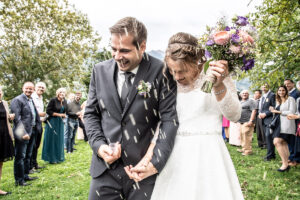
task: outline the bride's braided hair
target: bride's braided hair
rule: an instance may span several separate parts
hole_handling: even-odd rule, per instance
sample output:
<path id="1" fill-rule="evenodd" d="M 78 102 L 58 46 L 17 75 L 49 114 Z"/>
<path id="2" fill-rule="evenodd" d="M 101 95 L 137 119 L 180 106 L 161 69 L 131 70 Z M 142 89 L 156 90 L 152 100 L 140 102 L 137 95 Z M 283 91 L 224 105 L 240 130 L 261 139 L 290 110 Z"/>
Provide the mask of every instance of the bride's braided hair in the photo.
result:
<path id="1" fill-rule="evenodd" d="M 187 33 L 179 32 L 171 37 L 169 40 L 168 46 L 165 53 L 165 61 L 170 58 L 175 61 L 180 60 L 184 62 L 185 63 L 197 63 L 201 65 L 206 61 L 206 60 L 204 56 L 204 50 L 199 46 L 197 38 Z"/>

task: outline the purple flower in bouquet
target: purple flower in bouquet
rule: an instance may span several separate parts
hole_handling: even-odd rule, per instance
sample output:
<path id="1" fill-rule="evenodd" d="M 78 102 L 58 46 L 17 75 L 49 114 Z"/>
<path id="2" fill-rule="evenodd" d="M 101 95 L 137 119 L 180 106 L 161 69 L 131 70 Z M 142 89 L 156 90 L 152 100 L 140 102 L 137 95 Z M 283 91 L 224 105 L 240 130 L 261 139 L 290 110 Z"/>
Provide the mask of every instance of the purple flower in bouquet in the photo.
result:
<path id="1" fill-rule="evenodd" d="M 235 23 L 240 26 L 245 26 L 249 23 L 247 18 L 242 16 L 238 16 L 236 22 Z"/>
<path id="2" fill-rule="evenodd" d="M 214 42 L 213 40 L 209 40 L 206 42 L 206 46 L 211 46 L 215 43 Z"/>
<path id="3" fill-rule="evenodd" d="M 231 38 L 232 42 L 237 43 L 239 43 L 240 42 L 240 38 L 238 34 L 232 34 Z"/>
<path id="4" fill-rule="evenodd" d="M 205 50 L 205 57 L 207 58 L 211 58 L 211 53 L 209 51 Z"/>
<path id="5" fill-rule="evenodd" d="M 229 26 L 226 26 L 225 29 L 225 31 L 230 31 L 231 30 Z"/>
<path id="6" fill-rule="evenodd" d="M 243 62 L 244 64 L 242 68 L 243 71 L 246 71 L 252 69 L 254 66 L 254 59 L 253 58 L 251 59 L 246 59 L 244 55 L 243 60 Z"/>

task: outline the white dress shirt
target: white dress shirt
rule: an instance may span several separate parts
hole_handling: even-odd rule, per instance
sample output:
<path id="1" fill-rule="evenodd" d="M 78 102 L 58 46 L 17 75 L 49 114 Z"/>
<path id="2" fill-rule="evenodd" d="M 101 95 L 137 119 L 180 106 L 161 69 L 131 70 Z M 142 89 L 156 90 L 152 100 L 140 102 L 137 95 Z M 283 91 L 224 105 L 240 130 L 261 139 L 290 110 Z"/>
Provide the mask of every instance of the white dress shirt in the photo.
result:
<path id="1" fill-rule="evenodd" d="M 118 70 L 117 79 L 117 88 L 119 96 L 121 97 L 122 89 L 123 85 L 125 81 L 125 72 Z M 132 74 L 136 75 L 137 72 L 139 67 L 138 65 L 136 68 L 128 72 L 134 73 Z M 131 83 L 133 83 L 135 78 L 135 75 L 132 79 L 131 77 Z"/>
<path id="2" fill-rule="evenodd" d="M 39 97 L 36 92 L 34 92 L 31 96 L 32 99 L 35 105 L 37 110 L 39 113 L 44 112 L 44 108 L 43 97 L 41 97 L 43 96 Z M 43 120 L 42 116 L 40 119 Z"/>

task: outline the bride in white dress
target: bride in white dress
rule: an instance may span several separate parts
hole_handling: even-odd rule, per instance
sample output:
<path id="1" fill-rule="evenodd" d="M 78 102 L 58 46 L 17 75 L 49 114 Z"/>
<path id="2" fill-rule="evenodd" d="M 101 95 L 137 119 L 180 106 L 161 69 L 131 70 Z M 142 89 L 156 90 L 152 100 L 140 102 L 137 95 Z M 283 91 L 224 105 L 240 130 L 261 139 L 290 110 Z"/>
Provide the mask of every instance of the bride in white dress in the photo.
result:
<path id="1" fill-rule="evenodd" d="M 237 175 L 228 151 L 222 137 L 222 114 L 230 121 L 235 121 L 239 120 L 241 113 L 241 109 L 236 90 L 232 80 L 228 77 L 227 62 L 223 61 L 211 62 L 210 67 L 211 72 L 217 79 L 213 89 L 212 94 L 205 93 L 201 91 L 201 87 L 204 81 L 204 75 L 202 71 L 203 60 L 203 50 L 199 49 L 197 39 L 190 34 L 182 33 L 178 33 L 170 38 L 165 59 L 168 69 L 171 72 L 178 84 L 177 103 L 177 108 L 179 123 L 179 128 L 176 136 L 174 148 L 166 165 L 157 178 L 151 199 L 158 200 L 242 200 L 243 197 Z M 155 139 L 145 157 L 148 161 L 152 155 L 152 149 L 155 144 Z"/>

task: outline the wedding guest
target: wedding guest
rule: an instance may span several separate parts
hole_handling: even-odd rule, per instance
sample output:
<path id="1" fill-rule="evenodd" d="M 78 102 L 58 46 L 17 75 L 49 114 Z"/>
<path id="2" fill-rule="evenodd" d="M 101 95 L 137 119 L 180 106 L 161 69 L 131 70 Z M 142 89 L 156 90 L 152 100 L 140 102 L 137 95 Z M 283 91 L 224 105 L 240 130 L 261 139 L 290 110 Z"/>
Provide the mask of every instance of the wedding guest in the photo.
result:
<path id="1" fill-rule="evenodd" d="M 3 93 L 1 85 L 0 88 L 0 137 L 0 179 L 1 181 L 3 162 L 5 162 L 13 159 L 14 155 L 14 151 L 13 142 L 14 139 L 13 134 L 9 120 L 13 120 L 15 115 L 9 113 L 9 108 L 7 102 L 2 99 L 3 97 Z M 0 189 L 0 197 L 3 196 L 11 194 L 11 192 L 7 192 Z"/>
<path id="2" fill-rule="evenodd" d="M 271 161 L 271 159 L 275 159 L 275 148 L 273 142 L 273 137 L 270 133 L 270 131 L 268 125 L 269 125 L 271 121 L 273 116 L 272 112 L 269 111 L 270 106 L 275 107 L 275 94 L 269 90 L 269 85 L 266 83 L 262 85 L 261 89 L 263 92 L 264 93 L 260 101 L 259 108 L 259 113 L 258 118 L 262 120 L 262 123 L 264 127 L 265 139 L 266 137 L 267 152 L 266 156 L 264 158 L 265 161 Z"/>
<path id="3" fill-rule="evenodd" d="M 298 100 L 296 99 L 300 97 L 300 91 L 295 88 L 295 84 L 293 80 L 291 79 L 285 79 L 284 84 L 287 88 L 289 92 L 289 96 L 293 97 L 296 100 L 294 101 Z"/>
<path id="4" fill-rule="evenodd" d="M 30 181 L 37 179 L 39 177 L 32 177 L 28 176 L 30 168 L 30 160 L 32 155 L 33 147 L 35 143 L 36 135 L 41 134 L 42 130 L 42 125 L 35 106 L 31 96 L 34 91 L 34 84 L 31 82 L 25 82 L 22 89 L 23 93 L 12 100 L 11 105 L 11 111 L 15 114 L 13 131 L 15 138 L 15 153 L 14 170 L 15 182 L 16 186 L 25 186 L 30 185 L 25 182 Z"/>
<path id="5" fill-rule="evenodd" d="M 256 113 L 256 102 L 252 99 L 249 98 L 249 93 L 247 90 L 243 90 L 240 95 L 242 99 L 240 102 L 241 104 L 242 109 L 241 118 L 239 119 L 240 127 L 241 138 L 241 142 L 242 150 L 241 148 L 242 155 L 246 156 L 252 154 L 252 140 L 255 123 L 254 122 L 255 117 Z"/>
<path id="6" fill-rule="evenodd" d="M 86 141 L 88 141 L 88 137 L 87 136 L 85 127 L 84 122 L 84 114 L 87 101 L 84 101 L 81 106 L 81 114 L 79 118 L 79 126 L 82 130 L 83 135 L 84 137 L 84 141 L 88 142 Z"/>
<path id="7" fill-rule="evenodd" d="M 291 140 L 289 144 L 288 145 L 290 153 L 289 160 L 290 161 L 289 164 L 291 166 L 296 166 L 298 162 L 299 164 L 300 162 L 300 153 L 298 153 L 295 151 L 295 147 L 299 145 L 300 145 L 300 137 L 295 135 L 296 136 L 291 136 Z M 295 87 L 294 81 L 291 79 L 285 79 L 284 84 L 287 88 L 289 92 L 289 96 L 294 98 L 296 102 L 296 100 L 300 97 L 300 92 Z"/>
<path id="8" fill-rule="evenodd" d="M 68 116 L 66 112 L 66 116 L 63 120 L 64 124 L 64 149 L 67 150 L 67 146 L 68 134 L 68 126 L 67 121 L 68 123 Z M 67 104 L 73 101 L 75 97 L 75 94 L 73 93 L 69 93 L 67 98 L 65 98 L 65 99 L 67 103 Z"/>
<path id="9" fill-rule="evenodd" d="M 297 110 L 296 114 L 288 114 L 287 118 L 290 120 L 296 120 L 296 125 L 297 123 L 296 130 L 296 141 L 295 145 L 296 144 L 294 148 L 295 148 L 294 150 L 296 154 L 296 155 L 300 154 L 300 96 L 297 100 L 296 104 L 297 106 Z M 300 162 L 297 160 L 293 161 L 288 164 L 291 166 L 295 166 L 300 165 Z M 300 89 L 300 86 L 299 87 Z"/>
<path id="10" fill-rule="evenodd" d="M 67 132 L 67 139 L 66 143 L 67 153 L 72 153 L 74 149 L 73 147 L 76 133 L 79 125 L 79 120 L 78 122 L 79 117 L 81 114 L 81 108 L 80 101 L 82 94 L 81 92 L 77 92 L 76 91 L 74 100 L 69 103 L 67 108 L 66 113 L 68 117 L 67 122 L 67 128 L 66 126 Z"/>
<path id="11" fill-rule="evenodd" d="M 240 123 L 230 121 L 229 138 L 229 144 L 236 146 L 241 146 L 241 142 L 240 129 Z"/>
<path id="12" fill-rule="evenodd" d="M 44 110 L 43 95 L 46 89 L 46 84 L 43 82 L 38 82 L 35 87 L 35 92 L 31 95 L 34 103 L 38 112 L 38 114 L 40 118 L 41 121 L 44 121 L 46 114 Z M 37 160 L 38 150 L 41 142 L 42 136 L 42 131 L 41 133 L 36 135 L 36 140 L 33 149 L 31 160 L 30 172 L 32 173 L 39 169 L 45 168 L 43 166 L 39 166 Z"/>
<path id="13" fill-rule="evenodd" d="M 255 129 L 255 133 L 256 131 L 257 137 L 258 147 L 262 148 L 260 149 L 265 149 L 266 147 L 266 141 L 264 129 L 263 121 L 260 117 L 259 119 L 260 107 L 260 103 L 262 95 L 262 90 L 258 89 L 259 90 L 255 90 L 254 94 L 254 98 L 256 101 L 256 118 L 255 125 L 256 123 Z"/>
<path id="14" fill-rule="evenodd" d="M 240 124 L 237 122 L 230 121 L 229 136 L 229 144 L 236 146 L 241 146 L 240 128 Z M 238 90 L 237 94 L 239 98 L 239 101 L 241 101 L 240 93 Z"/>
<path id="15" fill-rule="evenodd" d="M 229 133 L 230 121 L 223 116 L 222 128 L 224 133 L 223 135 L 225 142 L 229 142 Z"/>
<path id="16" fill-rule="evenodd" d="M 270 107 L 270 111 L 275 114 L 280 114 L 279 123 L 276 124 L 276 126 L 273 131 L 274 140 L 274 144 L 282 161 L 282 166 L 277 171 L 282 172 L 289 171 L 290 167 L 288 163 L 289 152 L 288 145 L 291 141 L 291 137 L 293 137 L 295 133 L 295 120 L 289 120 L 287 117 L 288 114 L 295 114 L 296 110 L 296 106 L 294 98 L 288 96 L 288 90 L 286 86 L 283 85 L 278 88 L 276 95 L 276 110 L 272 107 Z"/>
<path id="17" fill-rule="evenodd" d="M 65 95 L 66 91 L 64 88 L 59 88 L 56 92 L 56 97 L 51 99 L 47 107 L 46 112 L 50 117 L 46 124 L 45 128 L 43 145 L 42 154 L 42 159 L 52 164 L 63 162 L 65 158 L 64 157 L 64 125 L 63 120 L 66 116 L 67 103 L 65 99 Z"/>

